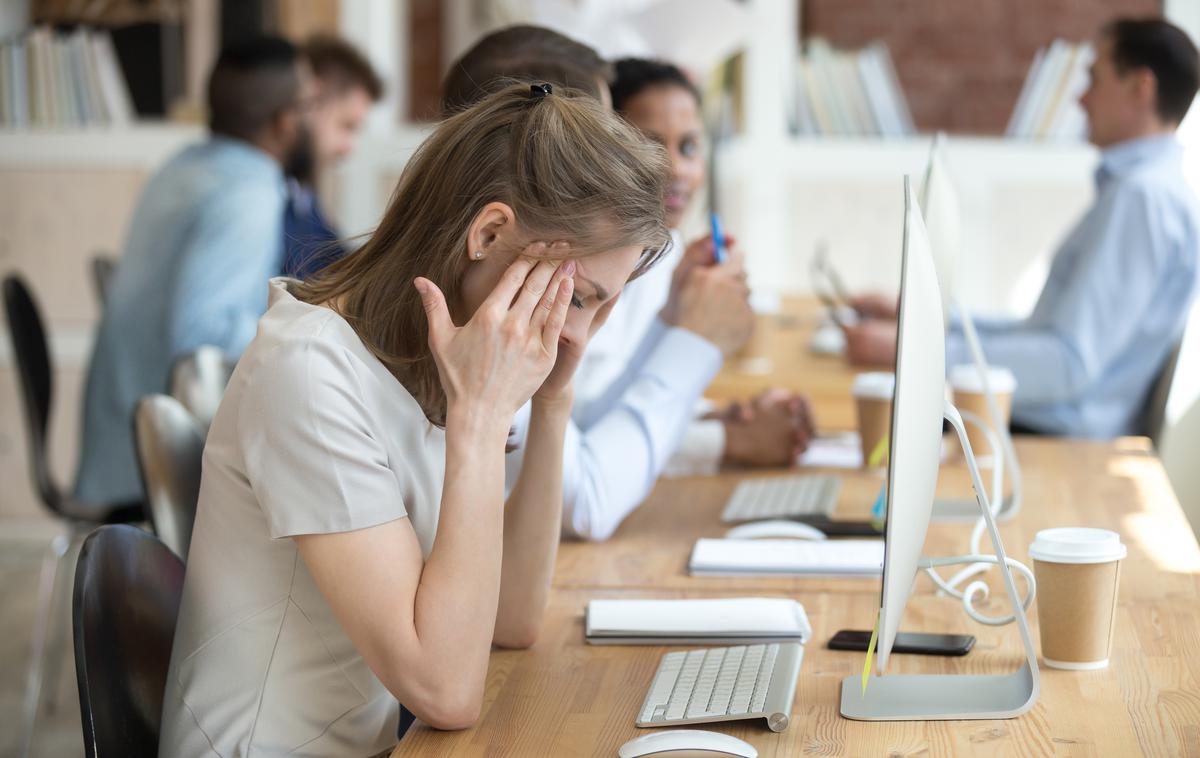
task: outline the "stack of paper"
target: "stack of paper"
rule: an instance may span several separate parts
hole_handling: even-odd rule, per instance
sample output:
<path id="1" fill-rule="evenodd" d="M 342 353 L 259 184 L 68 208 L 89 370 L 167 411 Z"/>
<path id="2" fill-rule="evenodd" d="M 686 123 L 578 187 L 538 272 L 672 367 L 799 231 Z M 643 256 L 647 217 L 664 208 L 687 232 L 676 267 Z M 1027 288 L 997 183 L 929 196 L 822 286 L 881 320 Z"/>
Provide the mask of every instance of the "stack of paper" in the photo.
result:
<path id="1" fill-rule="evenodd" d="M 20 37 L 0 42 L 0 127 L 18 128 L 39 127 L 78 127 L 127 124 L 134 119 L 134 107 L 108 32 L 79 28 L 68 34 L 55 33 L 46 27 L 39 27 Z"/>
<path id="2" fill-rule="evenodd" d="M 818 541 L 787 539 L 772 540 L 700 539 L 695 544 L 689 563 L 689 572 L 694 575 L 789 575 L 843 577 L 868 577 L 881 575 L 885 545 L 882 540 L 822 540 Z"/>
<path id="3" fill-rule="evenodd" d="M 641 600 L 594 600 L 589 603 L 586 614 L 586 638 L 590 644 L 632 644 L 649 645 L 702 644 L 750 644 L 779 641 L 807 642 L 812 633 L 805 611 L 798 601 L 784 598 L 730 598 L 724 599 Z"/>
<path id="4" fill-rule="evenodd" d="M 808 41 L 807 52 L 798 63 L 794 126 L 799 135 L 851 135 L 899 137 L 913 134 L 915 129 L 907 103 L 885 44 L 878 41 L 858 51 L 838 51 L 818 37 Z"/>
<path id="5" fill-rule="evenodd" d="M 1049 47 L 1038 51 L 1026 79 L 1006 132 L 1011 137 L 1055 140 L 1080 139 L 1086 136 L 1086 116 L 1077 101 L 1089 82 L 1088 69 L 1094 57 L 1094 50 L 1089 43 L 1074 44 L 1057 38 Z"/>

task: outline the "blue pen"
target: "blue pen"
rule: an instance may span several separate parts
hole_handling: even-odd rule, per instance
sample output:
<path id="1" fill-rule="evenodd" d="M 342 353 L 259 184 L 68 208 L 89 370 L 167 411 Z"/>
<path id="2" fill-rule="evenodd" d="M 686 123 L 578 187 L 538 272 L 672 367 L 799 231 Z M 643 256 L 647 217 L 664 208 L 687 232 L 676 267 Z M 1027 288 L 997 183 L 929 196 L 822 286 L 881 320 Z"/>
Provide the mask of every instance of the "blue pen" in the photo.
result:
<path id="1" fill-rule="evenodd" d="M 717 264 L 724 264 L 727 258 L 726 243 L 719 218 L 715 211 L 710 214 L 711 231 L 714 248 L 714 262 Z"/>

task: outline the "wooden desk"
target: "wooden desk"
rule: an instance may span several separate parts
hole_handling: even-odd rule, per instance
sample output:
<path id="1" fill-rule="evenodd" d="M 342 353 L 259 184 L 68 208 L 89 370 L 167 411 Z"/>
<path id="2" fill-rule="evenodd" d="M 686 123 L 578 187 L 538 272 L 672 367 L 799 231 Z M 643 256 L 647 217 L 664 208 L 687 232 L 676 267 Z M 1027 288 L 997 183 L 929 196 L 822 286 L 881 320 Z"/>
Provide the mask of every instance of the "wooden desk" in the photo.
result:
<path id="1" fill-rule="evenodd" d="M 473 729 L 450 733 L 416 725 L 393 756 L 614 756 L 623 742 L 646 732 L 632 726 L 661 655 L 670 648 L 586 645 L 581 616 L 588 600 L 600 597 L 709 597 L 752 594 L 795 597 L 804 604 L 815 632 L 802 665 L 791 725 L 784 733 L 771 733 L 762 722 L 732 722 L 712 727 L 750 741 L 763 757 L 804 755 L 1069 756 L 1200 755 L 1200 550 L 1158 460 L 1144 439 L 1127 439 L 1104 443 L 1025 438 L 1016 442 L 1026 483 L 1024 510 L 1000 529 L 1009 554 L 1023 560 L 1036 530 L 1052 526 L 1089 525 L 1118 530 L 1130 552 L 1123 566 L 1111 667 L 1094 673 L 1042 669 L 1040 700 L 1030 712 L 1014 720 L 873 723 L 844 720 L 838 714 L 840 679 L 862 672 L 862 654 L 828 651 L 823 644 L 837 629 L 869 627 L 879 603 L 879 580 L 687 577 L 686 560 L 696 538 L 723 534 L 719 513 L 741 474 L 664 481 L 606 544 L 565 543 L 561 548 L 543 636 L 531 650 L 493 652 L 481 719 Z M 838 359 L 813 357 L 806 348 L 813 324 L 811 304 L 792 301 L 782 317 L 770 318 L 758 349 L 777 357 L 768 377 L 732 369 L 719 376 L 710 394 L 718 398 L 744 397 L 769 386 L 786 386 L 810 393 L 822 428 L 854 428 L 849 389 L 854 373 Z M 897 655 L 890 670 L 899 673 L 1001 673 L 1016 668 L 1023 657 L 1015 627 L 983 627 L 968 620 L 957 601 L 933 595 L 930 581 L 920 578 L 902 627 L 914 631 L 968 632 L 979 638 L 975 651 L 961 660 Z M 850 517 L 865 515 L 881 481 L 879 472 L 840 472 L 844 481 L 839 511 Z M 934 525 L 924 550 L 928 556 L 964 552 L 970 533 L 967 525 Z M 969 492 L 964 466 L 952 460 L 943 466 L 939 491 L 961 495 Z M 988 612 L 1007 610 L 1003 593 L 994 593 Z M 1029 616 L 1037 640 L 1036 606 Z"/>
<path id="2" fill-rule="evenodd" d="M 862 672 L 862 654 L 826 650 L 821 641 L 836 629 L 861 626 L 873 617 L 878 598 L 866 594 L 803 593 L 797 596 L 809 612 L 818 639 L 806 647 L 789 729 L 776 735 L 762 721 L 730 722 L 713 727 L 751 742 L 762 756 L 1027 756 L 1060 755 L 1102 756 L 1177 755 L 1200 752 L 1200 656 L 1196 652 L 1197 612 L 1194 593 L 1189 608 L 1181 597 L 1169 600 L 1130 599 L 1121 603 L 1110 668 L 1094 672 L 1071 672 L 1043 669 L 1039 703 L 1021 718 L 1001 721 L 870 723 L 842 719 L 838 712 L 841 679 Z M 615 756 L 621 743 L 647 732 L 632 725 L 661 655 L 672 647 L 587 646 L 583 638 L 582 612 L 589 598 L 642 596 L 647 593 L 562 590 L 554 593 L 542 640 L 529 651 L 497 651 L 492 657 L 481 720 L 474 729 L 442 733 L 417 723 L 392 756 L 476 756 L 525 758 L 539 756 Z M 1023 657 L 1014 628 L 973 627 L 979 643 L 969 656 L 955 659 L 900 655 L 892 659 L 895 672 L 995 673 L 1015 668 Z M 906 629 L 941 630 L 960 623 L 961 612 L 948 600 L 923 595 L 909 602 Z M 655 597 L 701 594 L 655 592 Z"/>
<path id="3" fill-rule="evenodd" d="M 820 304 L 815 299 L 790 297 L 784 299 L 780 314 L 759 317 L 756 335 L 740 359 L 731 360 L 715 379 L 706 392 L 711 399 L 722 401 L 751 397 L 770 387 L 782 387 L 806 393 L 814 403 L 819 428 L 829 430 L 848 430 L 856 428 L 855 412 L 850 390 L 855 374 L 868 369 L 852 369 L 838 356 L 817 355 L 811 352 L 809 345 L 822 313 Z"/>
<path id="4" fill-rule="evenodd" d="M 583 639 L 582 612 L 589 599 L 599 597 L 700 597 L 747 593 L 795 597 L 806 606 L 815 634 L 806 650 L 790 728 L 777 735 L 755 721 L 715 727 L 752 742 L 763 756 L 826 755 L 1200 755 L 1200 551 L 1160 465 L 1143 440 L 1091 443 L 1031 439 L 1020 442 L 1029 496 L 1023 513 L 1001 529 L 1012 554 L 1024 558 L 1032 533 L 1043 526 L 1085 524 L 1118 529 L 1130 551 L 1123 568 L 1111 666 L 1099 672 L 1066 672 L 1043 668 L 1039 704 L 1019 719 L 995 721 L 871 723 L 842 720 L 838 712 L 840 679 L 862 671 L 862 654 L 828 651 L 823 643 L 836 629 L 868 627 L 878 605 L 878 581 L 688 578 L 684 572 L 687 551 L 696 535 L 721 533 L 714 520 L 734 477 L 665 481 L 608 544 L 564 544 L 543 637 L 532 650 L 493 652 L 482 716 L 476 728 L 448 734 L 417 725 L 393 756 L 613 756 L 621 743 L 643 732 L 632 724 L 664 647 L 588 646 Z M 987 628 L 968 621 L 956 601 L 932 595 L 925 579 L 907 607 L 905 630 L 966 631 L 978 637 L 977 649 L 961 660 L 898 655 L 894 672 L 999 673 L 1017 667 L 1022 655 L 1015 627 Z M 925 552 L 966 542 L 965 526 L 934 528 Z M 1005 600 L 996 599 L 991 611 L 1006 609 Z M 1029 617 L 1037 638 L 1036 607 Z"/>
<path id="5" fill-rule="evenodd" d="M 1027 550 L 1037 530 L 1057 526 L 1100 526 L 1120 532 L 1130 551 L 1122 570 L 1124 592 L 1193 595 L 1199 586 L 1200 557 L 1195 540 L 1158 459 L 1142 437 L 1103 443 L 1025 437 L 1016 441 L 1025 481 L 1024 507 L 1015 518 L 999 527 L 1008 555 L 1027 562 Z M 789 594 L 815 590 L 878 593 L 879 580 L 851 579 L 820 580 L 794 577 L 692 577 L 687 575 L 687 560 L 696 538 L 721 536 L 729 527 L 718 519 L 726 501 L 742 475 L 727 475 L 660 481 L 648 500 L 624 522 L 610 541 L 603 543 L 565 542 L 560 547 L 555 584 L 565 588 L 653 588 L 737 592 L 772 590 Z M 865 518 L 880 486 L 882 473 L 844 471 L 838 514 Z M 971 526 L 961 523 L 933 523 L 923 552 L 931 557 L 966 553 Z M 970 494 L 965 465 L 950 460 L 943 465 L 938 491 L 962 495 Z M 932 581 L 921 577 L 917 591 L 933 591 Z"/>

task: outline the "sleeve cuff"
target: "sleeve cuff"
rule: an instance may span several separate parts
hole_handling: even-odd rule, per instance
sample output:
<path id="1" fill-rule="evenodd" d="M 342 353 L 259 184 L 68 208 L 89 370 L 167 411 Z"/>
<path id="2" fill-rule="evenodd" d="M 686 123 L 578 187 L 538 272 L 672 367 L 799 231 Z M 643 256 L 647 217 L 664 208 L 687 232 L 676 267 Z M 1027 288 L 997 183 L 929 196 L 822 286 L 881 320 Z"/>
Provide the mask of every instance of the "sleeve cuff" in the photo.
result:
<path id="1" fill-rule="evenodd" d="M 724 449 L 725 443 L 724 423 L 716 419 L 703 420 L 697 419 L 691 422 L 685 432 L 678 449 L 668 462 L 663 472 L 664 477 L 673 477 L 711 475 L 717 472 Z"/>

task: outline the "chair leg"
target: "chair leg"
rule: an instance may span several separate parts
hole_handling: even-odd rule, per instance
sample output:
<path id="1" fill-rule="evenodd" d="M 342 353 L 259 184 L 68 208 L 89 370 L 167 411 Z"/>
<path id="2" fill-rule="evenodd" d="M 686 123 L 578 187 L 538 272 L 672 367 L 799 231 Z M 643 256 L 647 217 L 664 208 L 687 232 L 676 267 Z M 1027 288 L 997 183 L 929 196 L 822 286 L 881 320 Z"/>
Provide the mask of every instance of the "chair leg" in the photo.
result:
<path id="1" fill-rule="evenodd" d="M 19 745 L 19 755 L 23 758 L 29 756 L 45 675 L 46 658 L 50 651 L 47 644 L 53 624 L 52 620 L 58 605 L 57 601 L 60 570 L 63 556 L 67 553 L 72 541 L 65 533 L 54 536 L 44 555 L 38 590 L 38 600 L 32 639 L 32 646 L 27 673 L 25 698 Z"/>

